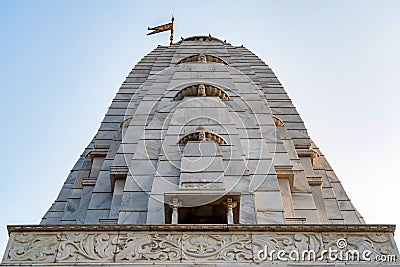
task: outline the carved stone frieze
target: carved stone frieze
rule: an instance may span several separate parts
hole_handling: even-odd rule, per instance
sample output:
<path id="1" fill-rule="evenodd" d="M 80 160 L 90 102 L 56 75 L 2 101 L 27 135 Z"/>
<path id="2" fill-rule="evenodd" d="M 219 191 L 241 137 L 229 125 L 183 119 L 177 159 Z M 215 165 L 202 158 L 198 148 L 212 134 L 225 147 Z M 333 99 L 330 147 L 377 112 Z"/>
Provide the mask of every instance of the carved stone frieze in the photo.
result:
<path id="1" fill-rule="evenodd" d="M 323 244 L 322 237 L 320 233 L 258 233 L 253 235 L 253 245 L 254 261 L 261 261 L 258 254 L 259 250 L 266 250 L 271 256 L 270 258 L 266 258 L 270 261 L 277 261 L 277 253 L 270 253 L 273 251 L 277 252 L 281 250 L 288 254 L 292 251 L 297 251 L 301 255 L 305 251 L 314 251 L 318 257 L 323 249 Z"/>
<path id="2" fill-rule="evenodd" d="M 381 256 L 387 257 L 392 256 L 391 261 L 385 265 L 396 263 L 392 261 L 399 256 L 393 237 L 393 229 L 385 227 L 351 226 L 339 226 L 336 232 L 332 226 L 287 225 L 277 226 L 268 225 L 264 226 L 254 225 L 175 225 L 133 226 L 112 225 L 108 226 L 58 226 L 46 227 L 40 226 L 35 232 L 35 227 L 17 228 L 11 230 L 9 242 L 2 263 L 7 266 L 23 263 L 50 265 L 57 263 L 118 263 L 131 264 L 145 262 L 160 263 L 173 262 L 177 263 L 204 262 L 223 262 L 259 264 L 263 262 L 278 263 L 282 261 L 276 253 L 268 253 L 281 251 L 281 257 L 287 257 L 288 261 L 295 261 L 292 255 L 309 255 L 310 251 L 314 253 L 311 258 L 302 259 L 303 262 L 330 262 L 326 253 L 329 249 L 345 253 L 360 254 L 366 251 L 370 251 L 371 262 L 360 260 L 364 264 L 377 264 L 376 257 Z M 358 263 L 356 262 L 346 262 L 346 264 Z M 342 259 L 335 260 L 343 263 Z"/>
<path id="3" fill-rule="evenodd" d="M 60 241 L 58 247 L 56 259 L 57 262 L 80 262 L 91 261 L 108 262 L 112 261 L 117 248 L 118 241 L 118 237 L 117 233 L 110 234 L 105 232 L 92 233 L 88 232 L 65 232 L 60 235 Z"/>
<path id="4" fill-rule="evenodd" d="M 370 258 L 377 258 L 375 257 L 380 256 L 399 255 L 394 242 L 390 234 L 382 233 L 368 233 L 364 235 L 359 235 L 352 233 L 342 233 L 338 234 L 330 233 L 324 233 L 323 235 L 324 247 L 327 249 L 331 248 L 333 249 L 342 250 L 346 252 L 353 250 L 361 252 L 366 251 L 370 251 L 371 253 Z M 337 240 L 341 240 L 342 244 L 341 242 Z"/>
<path id="5" fill-rule="evenodd" d="M 179 261 L 181 258 L 181 236 L 176 233 L 143 233 L 127 232 L 121 234 L 119 240 L 119 249 L 116 256 L 116 261 L 119 262 L 130 261 L 128 262 L 144 260 L 147 261 L 149 260 L 158 261 Z"/>
<path id="6" fill-rule="evenodd" d="M 59 236 L 57 233 L 35 232 L 14 232 L 10 234 L 8 245 L 2 262 L 21 262 L 25 261 L 30 262 L 54 262 L 56 257 L 57 247 L 59 243 Z"/>
<path id="7" fill-rule="evenodd" d="M 252 261 L 252 254 L 251 233 L 229 233 L 231 234 L 223 233 L 184 233 L 182 236 L 182 248 L 183 260 L 189 260 L 222 261 Z"/>

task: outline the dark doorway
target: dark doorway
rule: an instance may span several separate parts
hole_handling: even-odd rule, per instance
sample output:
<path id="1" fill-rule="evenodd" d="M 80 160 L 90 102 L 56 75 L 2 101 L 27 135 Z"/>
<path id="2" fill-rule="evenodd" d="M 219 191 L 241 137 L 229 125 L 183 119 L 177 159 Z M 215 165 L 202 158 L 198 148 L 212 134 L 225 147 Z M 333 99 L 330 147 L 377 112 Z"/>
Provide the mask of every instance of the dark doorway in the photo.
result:
<path id="1" fill-rule="evenodd" d="M 237 204 L 233 209 L 233 213 L 234 223 L 237 224 L 239 223 L 239 196 L 227 196 L 211 203 L 204 205 L 196 207 L 178 207 L 178 224 L 228 224 L 227 215 L 227 207 L 226 202 L 227 198 L 232 198 Z M 172 208 L 166 204 L 165 207 L 165 221 L 167 224 L 171 223 Z"/>
<path id="2" fill-rule="evenodd" d="M 188 207 L 180 208 L 179 211 L 178 223 L 181 224 L 227 224 L 227 210 L 225 206 L 219 205 L 205 205 L 198 207 Z"/>

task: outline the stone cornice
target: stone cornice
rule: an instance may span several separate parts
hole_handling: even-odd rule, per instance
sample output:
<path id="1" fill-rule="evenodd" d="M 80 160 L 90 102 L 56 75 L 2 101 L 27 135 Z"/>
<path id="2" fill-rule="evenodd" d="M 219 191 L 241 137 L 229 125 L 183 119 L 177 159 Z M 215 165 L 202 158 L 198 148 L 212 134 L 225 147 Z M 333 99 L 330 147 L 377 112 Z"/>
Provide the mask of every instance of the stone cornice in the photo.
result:
<path id="1" fill-rule="evenodd" d="M 375 232 L 394 233 L 396 225 L 376 224 L 362 224 L 358 225 L 350 224 L 335 225 L 321 224 L 285 224 L 253 225 L 236 225 L 220 224 L 178 225 L 120 225 L 115 224 L 111 225 L 7 225 L 8 232 L 46 232 L 77 231 L 151 231 L 243 231 L 287 232 L 369 232 Z"/>

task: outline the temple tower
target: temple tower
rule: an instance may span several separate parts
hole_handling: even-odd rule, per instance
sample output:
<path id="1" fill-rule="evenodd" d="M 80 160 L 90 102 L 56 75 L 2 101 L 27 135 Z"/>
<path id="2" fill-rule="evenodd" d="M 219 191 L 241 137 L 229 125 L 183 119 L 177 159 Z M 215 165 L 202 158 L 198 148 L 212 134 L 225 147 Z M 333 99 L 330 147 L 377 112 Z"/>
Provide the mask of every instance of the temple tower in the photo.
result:
<path id="1" fill-rule="evenodd" d="M 315 251 L 315 257 L 296 261 L 294 257 L 287 259 L 295 265 L 366 264 L 370 266 L 395 264 L 393 259 L 399 255 L 393 237 L 394 225 L 367 225 L 350 200 L 340 182 L 323 154 L 309 136 L 302 120 L 275 74 L 263 61 L 243 46 L 235 46 L 211 36 L 193 36 L 169 46 L 159 46 L 147 55 L 133 68 L 117 93 L 96 135 L 84 151 L 71 171 L 57 198 L 38 226 L 9 226 L 10 239 L 3 259 L 3 265 L 34 264 L 47 265 L 70 264 L 83 265 L 101 263 L 109 265 L 139 266 L 146 264 L 177 265 L 198 263 L 216 265 L 262 265 L 289 266 L 286 261 L 276 254 L 264 253 L 282 250 L 286 253 L 283 257 L 289 257 L 291 253 L 301 255 L 308 251 Z M 370 251 L 370 259 L 330 259 L 323 252 L 329 248 L 354 254 Z M 392 260 L 379 261 L 380 256 Z"/>

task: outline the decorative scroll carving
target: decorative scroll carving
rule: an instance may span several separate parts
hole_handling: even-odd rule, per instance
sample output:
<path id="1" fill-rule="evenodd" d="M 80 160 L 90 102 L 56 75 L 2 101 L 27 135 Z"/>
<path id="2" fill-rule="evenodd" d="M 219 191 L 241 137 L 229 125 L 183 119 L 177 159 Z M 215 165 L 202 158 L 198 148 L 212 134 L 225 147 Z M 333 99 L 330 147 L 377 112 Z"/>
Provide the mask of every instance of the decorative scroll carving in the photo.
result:
<path id="1" fill-rule="evenodd" d="M 258 258 L 259 251 L 265 249 L 278 251 L 282 250 L 288 255 L 293 251 L 299 254 L 311 250 L 315 252 L 315 258 L 324 257 L 323 250 L 331 249 L 347 251 L 352 250 L 362 252 L 367 250 L 371 251 L 373 260 L 376 255 L 399 256 L 393 238 L 393 233 L 379 232 L 335 232 L 325 231 L 315 232 L 245 231 L 217 231 L 209 231 L 194 227 L 196 231 L 181 231 L 178 224 L 177 229 L 169 232 L 154 230 L 147 230 L 109 231 L 105 228 L 92 231 L 62 230 L 55 232 L 53 228 L 48 232 L 26 232 L 11 232 L 9 243 L 2 263 L 9 265 L 24 263 L 46 265 L 51 266 L 55 263 L 70 262 L 93 263 L 104 262 L 129 263 L 152 262 L 156 263 L 175 262 L 236 262 L 259 263 L 265 260 Z M 272 258 L 267 258 L 268 262 L 280 262 L 275 253 Z M 362 261 L 366 266 L 370 263 Z M 324 258 L 323 263 L 328 261 Z"/>
<path id="2" fill-rule="evenodd" d="M 180 235 L 174 234 L 162 234 L 158 233 L 152 234 L 146 234 L 128 233 L 120 238 L 122 248 L 121 248 L 116 256 L 116 260 L 121 262 L 126 261 L 151 260 L 166 261 L 179 261 L 181 257 L 181 249 L 180 241 L 181 243 Z"/>
<path id="3" fill-rule="evenodd" d="M 14 233 L 10 235 L 9 246 L 8 250 L 5 255 L 4 262 L 20 262 L 24 261 L 31 262 L 53 262 L 55 258 L 57 249 L 58 239 L 58 235 L 54 234 L 42 233 L 31 233 Z"/>
<path id="4" fill-rule="evenodd" d="M 368 250 L 372 253 L 371 257 L 374 258 L 378 255 L 384 255 L 386 256 L 391 255 L 395 255 L 396 251 L 390 241 L 390 234 L 369 234 L 365 235 L 345 234 L 332 234 L 323 234 L 324 246 L 327 249 L 331 248 L 334 249 L 343 249 L 345 252 L 351 250 L 356 250 L 362 252 Z M 344 239 L 346 243 L 343 248 L 338 248 L 337 240 Z"/>
<path id="5" fill-rule="evenodd" d="M 258 251 L 266 249 L 269 253 L 273 250 L 275 251 L 284 250 L 287 254 L 291 251 L 296 251 L 300 254 L 306 250 L 312 250 L 319 256 L 323 247 L 323 243 L 321 235 L 312 233 L 311 234 L 289 233 L 268 233 L 266 234 L 257 234 L 253 235 L 253 251 L 255 256 L 254 261 L 261 261 L 257 256 Z M 277 260 L 277 255 L 273 253 L 273 258 L 268 260 L 272 261 Z"/>
<path id="6" fill-rule="evenodd" d="M 185 189 L 223 189 L 224 187 L 222 182 L 216 182 L 209 181 L 205 182 L 182 182 L 181 187 Z"/>
<path id="7" fill-rule="evenodd" d="M 224 261 L 248 261 L 252 259 L 252 251 L 251 238 L 250 234 L 222 234 L 206 233 L 204 234 L 183 234 L 182 239 L 182 248 L 183 258 L 188 260 L 193 259 L 223 260 Z"/>
<path id="8" fill-rule="evenodd" d="M 111 261 L 116 251 L 116 246 L 118 243 L 118 238 L 117 234 L 97 233 L 92 233 L 78 232 L 76 233 L 67 233 L 61 235 L 61 241 L 58 248 L 57 261 L 66 262 L 75 262 L 96 261 Z"/>
<path id="9" fill-rule="evenodd" d="M 175 95 L 174 100 L 182 100 L 184 97 L 189 96 L 213 96 L 218 97 L 222 100 L 229 100 L 229 97 L 227 93 L 222 89 L 212 85 L 196 84 L 198 85 L 195 85 L 189 86 L 183 89 Z"/>
<path id="10" fill-rule="evenodd" d="M 255 257 L 254 261 L 260 261 L 256 254 L 261 250 L 269 252 L 274 251 L 286 251 L 284 256 L 290 260 L 289 255 L 303 255 L 312 256 L 311 261 L 330 261 L 328 257 L 327 251 L 332 250 L 337 251 L 336 257 L 346 257 L 346 255 L 355 256 L 354 251 L 358 251 L 360 255 L 367 250 L 373 253 L 369 258 L 373 260 L 378 255 L 383 255 L 385 256 L 394 255 L 398 256 L 396 250 L 391 242 L 389 234 L 351 234 L 329 233 L 312 233 L 308 234 L 292 233 L 268 233 L 266 234 L 253 234 L 253 252 Z M 267 258 L 268 261 L 277 261 L 277 252 L 271 258 Z M 338 258 L 337 261 L 343 261 L 343 258 Z M 361 257 L 355 261 L 362 261 Z M 308 260 L 307 258 L 300 260 L 302 261 Z M 311 250 L 313 254 L 308 254 Z"/>

